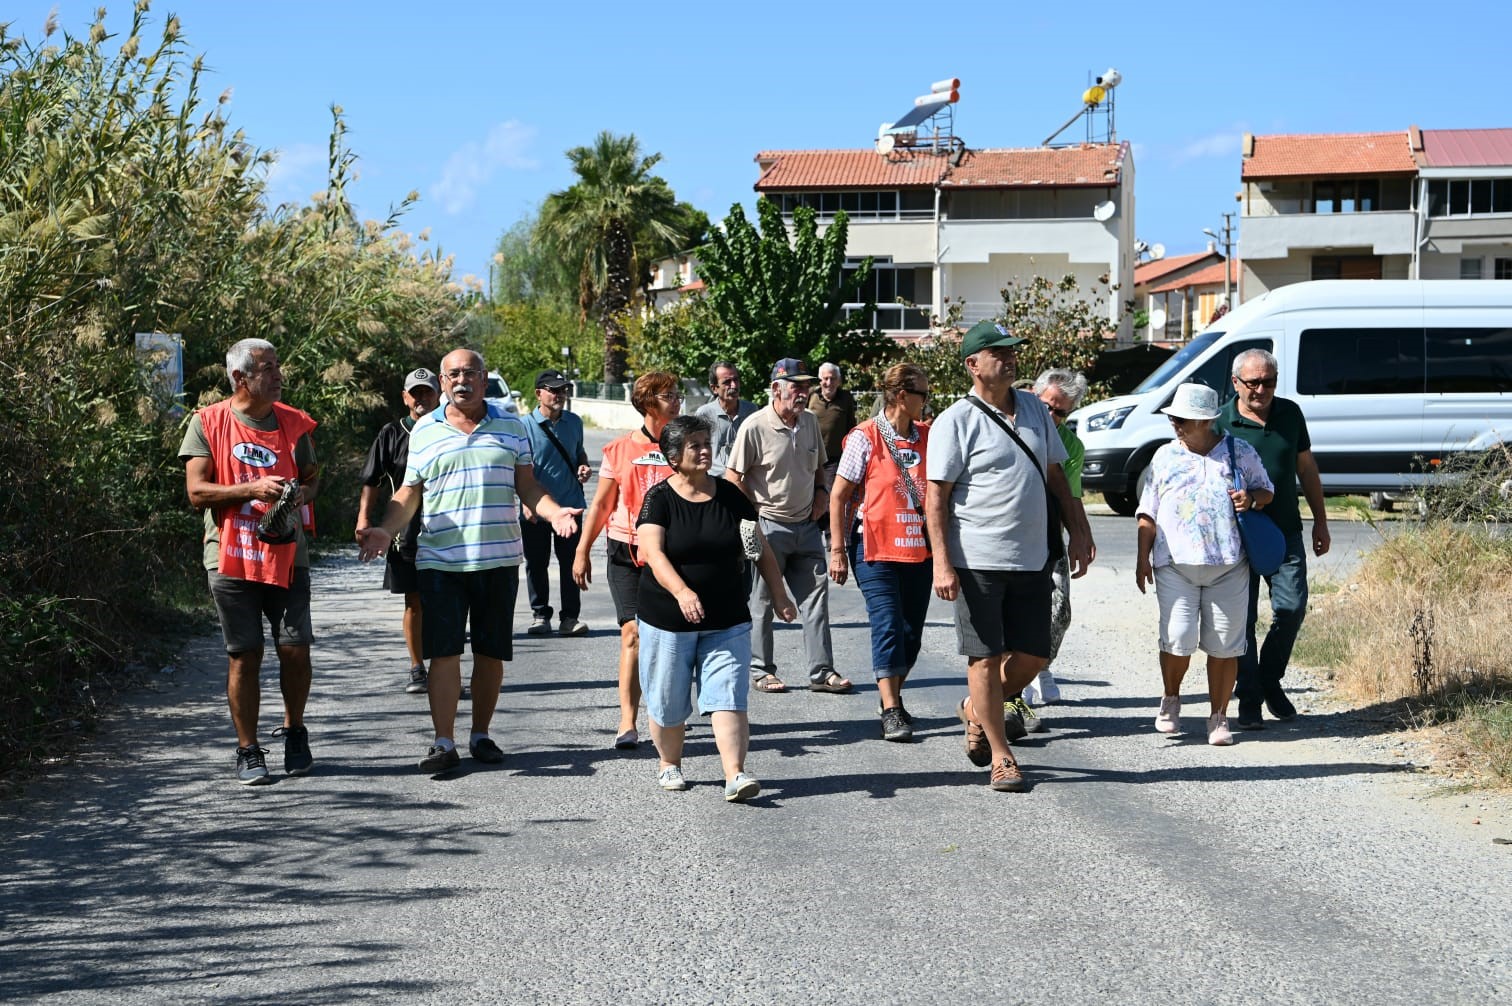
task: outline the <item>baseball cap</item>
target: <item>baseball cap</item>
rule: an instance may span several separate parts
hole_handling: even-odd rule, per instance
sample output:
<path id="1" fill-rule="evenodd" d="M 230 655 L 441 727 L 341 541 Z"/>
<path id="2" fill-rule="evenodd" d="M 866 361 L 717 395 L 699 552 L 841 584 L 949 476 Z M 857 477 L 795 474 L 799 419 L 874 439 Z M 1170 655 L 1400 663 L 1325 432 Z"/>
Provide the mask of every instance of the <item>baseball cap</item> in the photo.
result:
<path id="1" fill-rule="evenodd" d="M 554 369 L 540 371 L 533 386 L 537 389 L 560 389 L 571 385 L 571 380 L 565 373 Z"/>
<path id="2" fill-rule="evenodd" d="M 425 368 L 417 368 L 407 375 L 402 389 L 407 392 L 420 385 L 428 386 L 439 394 L 440 390 L 439 379 L 433 371 Z"/>
<path id="3" fill-rule="evenodd" d="M 962 360 L 987 348 L 1014 346 L 1027 340 L 1015 336 L 1005 327 L 988 319 L 974 325 L 963 337 L 960 352 Z"/>
<path id="4" fill-rule="evenodd" d="M 771 371 L 771 381 L 783 380 L 798 381 L 806 381 L 816 379 L 808 373 L 805 364 L 795 358 L 782 358 L 776 362 Z"/>

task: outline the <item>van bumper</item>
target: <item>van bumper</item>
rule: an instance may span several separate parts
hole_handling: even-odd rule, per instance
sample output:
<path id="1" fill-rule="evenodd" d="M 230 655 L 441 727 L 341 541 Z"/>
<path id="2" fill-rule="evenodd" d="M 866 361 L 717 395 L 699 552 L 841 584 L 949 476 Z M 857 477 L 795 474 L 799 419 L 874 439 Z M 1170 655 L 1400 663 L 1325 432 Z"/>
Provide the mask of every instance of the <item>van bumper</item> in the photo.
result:
<path id="1" fill-rule="evenodd" d="M 1088 449 L 1083 457 L 1082 482 L 1084 490 L 1099 492 L 1111 492 L 1124 493 L 1132 491 L 1128 466 L 1135 450 L 1126 448 Z"/>

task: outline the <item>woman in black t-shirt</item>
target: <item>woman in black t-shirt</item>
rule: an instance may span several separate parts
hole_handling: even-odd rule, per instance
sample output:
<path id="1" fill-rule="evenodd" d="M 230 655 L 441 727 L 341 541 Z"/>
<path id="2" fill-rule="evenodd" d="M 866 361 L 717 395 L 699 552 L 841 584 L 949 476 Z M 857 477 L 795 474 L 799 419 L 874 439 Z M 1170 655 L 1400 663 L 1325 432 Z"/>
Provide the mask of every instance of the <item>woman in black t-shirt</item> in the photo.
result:
<path id="1" fill-rule="evenodd" d="M 743 568 L 749 550 L 771 592 L 779 618 L 791 622 L 797 613 L 757 524 L 755 507 L 733 483 L 710 477 L 712 425 L 698 416 L 681 416 L 669 422 L 660 435 L 660 448 L 675 473 L 647 492 L 636 527 L 640 553 L 652 575 L 642 580 L 638 605 L 640 643 L 639 670 L 652 738 L 660 757 L 658 785 L 675 792 L 688 788 L 680 770 L 686 721 L 692 712 L 692 689 L 697 686 L 700 711 L 708 714 L 724 769 L 726 801 L 741 802 L 758 794 L 760 783 L 743 769 L 749 742 L 747 706 L 751 652 L 750 623 Z"/>

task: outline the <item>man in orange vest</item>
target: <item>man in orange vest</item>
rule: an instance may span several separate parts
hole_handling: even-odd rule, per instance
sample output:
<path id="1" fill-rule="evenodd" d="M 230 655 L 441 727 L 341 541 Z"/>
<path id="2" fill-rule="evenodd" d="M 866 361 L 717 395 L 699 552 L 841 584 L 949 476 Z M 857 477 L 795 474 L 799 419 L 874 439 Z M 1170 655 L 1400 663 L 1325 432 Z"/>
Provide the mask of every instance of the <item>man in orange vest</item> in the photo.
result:
<path id="1" fill-rule="evenodd" d="M 270 782 L 265 755 L 257 740 L 264 616 L 270 623 L 280 665 L 280 682 L 284 703 L 284 725 L 273 734 L 284 739 L 286 773 L 304 776 L 314 765 L 302 716 L 311 686 L 311 638 L 309 558 L 305 538 L 310 504 L 316 493 L 318 472 L 311 433 L 317 424 L 308 414 L 280 402 L 283 380 L 275 347 L 262 339 L 243 339 L 231 347 L 225 360 L 233 396 L 198 411 L 192 418 L 178 454 L 186 465 L 186 483 L 190 504 L 205 511 L 204 559 L 228 654 L 228 701 L 237 739 L 237 781 L 251 786 Z M 288 541 L 259 528 L 261 517 L 284 496 L 286 484 L 298 480 L 293 500 L 301 514 Z"/>

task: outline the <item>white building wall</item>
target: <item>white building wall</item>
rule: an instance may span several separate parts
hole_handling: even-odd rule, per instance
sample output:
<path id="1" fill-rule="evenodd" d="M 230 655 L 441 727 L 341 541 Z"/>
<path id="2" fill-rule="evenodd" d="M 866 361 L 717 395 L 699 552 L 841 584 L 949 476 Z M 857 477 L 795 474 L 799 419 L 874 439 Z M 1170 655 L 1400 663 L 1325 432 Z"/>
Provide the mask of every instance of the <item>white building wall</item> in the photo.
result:
<path id="1" fill-rule="evenodd" d="M 1001 314 L 1003 303 L 1002 290 L 1012 282 L 1026 284 L 1037 275 L 1056 281 L 1069 273 L 1075 276 L 1084 296 L 1109 296 L 1101 278 L 1109 269 L 1106 263 L 1073 263 L 1065 255 L 1014 255 L 992 255 L 986 263 L 954 263 L 942 265 L 940 283 L 943 297 L 951 302 L 964 301 L 962 321 L 969 324 Z M 1118 320 L 1118 304 L 1109 303 L 1109 320 Z"/>

